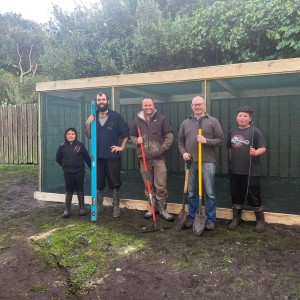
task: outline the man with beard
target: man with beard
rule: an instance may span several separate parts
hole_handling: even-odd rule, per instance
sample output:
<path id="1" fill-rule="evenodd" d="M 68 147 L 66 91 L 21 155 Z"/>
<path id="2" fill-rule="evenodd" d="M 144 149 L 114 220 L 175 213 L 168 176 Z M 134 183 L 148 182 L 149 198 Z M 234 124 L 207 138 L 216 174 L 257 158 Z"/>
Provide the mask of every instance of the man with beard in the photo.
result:
<path id="1" fill-rule="evenodd" d="M 96 98 L 97 112 L 96 110 L 97 130 L 97 205 L 99 214 L 104 209 L 103 205 L 104 191 L 107 182 L 108 189 L 113 190 L 113 217 L 120 217 L 120 207 L 119 209 L 120 199 L 119 190 L 122 184 L 120 176 L 121 166 L 121 158 L 119 152 L 124 150 L 129 138 L 129 127 L 123 118 L 119 113 L 112 110 L 108 107 L 109 99 L 105 93 L 99 92 Z M 90 126 L 94 119 L 94 115 L 90 115 L 86 122 L 86 134 L 89 139 L 91 136 L 91 126 Z M 122 139 L 121 145 L 119 146 L 120 139 Z"/>

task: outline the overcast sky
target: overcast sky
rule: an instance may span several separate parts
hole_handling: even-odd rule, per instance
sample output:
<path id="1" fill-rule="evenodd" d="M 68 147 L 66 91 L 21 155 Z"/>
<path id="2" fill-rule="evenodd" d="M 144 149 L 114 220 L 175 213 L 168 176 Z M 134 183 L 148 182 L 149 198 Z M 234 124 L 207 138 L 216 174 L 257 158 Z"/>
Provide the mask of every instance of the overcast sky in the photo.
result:
<path id="1" fill-rule="evenodd" d="M 51 15 L 52 8 L 52 4 L 55 4 L 59 6 L 65 11 L 69 12 L 73 11 L 74 7 L 78 4 L 85 3 L 83 4 L 89 7 L 90 4 L 100 2 L 96 0 L 0 0 L 0 13 L 3 14 L 10 11 L 22 14 L 23 18 L 33 20 L 40 23 L 46 23 L 50 19 Z"/>

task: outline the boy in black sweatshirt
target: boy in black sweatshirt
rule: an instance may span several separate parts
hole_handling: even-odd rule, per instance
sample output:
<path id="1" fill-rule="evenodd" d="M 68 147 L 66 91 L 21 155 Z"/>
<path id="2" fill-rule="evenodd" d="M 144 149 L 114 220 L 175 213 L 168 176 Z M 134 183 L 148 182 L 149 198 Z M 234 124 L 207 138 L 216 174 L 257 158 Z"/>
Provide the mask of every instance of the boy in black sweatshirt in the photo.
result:
<path id="1" fill-rule="evenodd" d="M 75 189 L 77 194 L 79 205 L 79 215 L 84 216 L 87 214 L 84 203 L 84 188 L 85 166 L 85 162 L 91 169 L 91 159 L 87 150 L 83 143 L 79 142 L 77 139 L 77 132 L 75 128 L 68 128 L 65 132 L 65 142 L 61 144 L 58 148 L 56 155 L 56 162 L 63 168 L 65 181 L 66 191 L 65 206 L 65 210 L 63 214 L 63 218 L 68 218 L 70 216 L 72 197 Z"/>

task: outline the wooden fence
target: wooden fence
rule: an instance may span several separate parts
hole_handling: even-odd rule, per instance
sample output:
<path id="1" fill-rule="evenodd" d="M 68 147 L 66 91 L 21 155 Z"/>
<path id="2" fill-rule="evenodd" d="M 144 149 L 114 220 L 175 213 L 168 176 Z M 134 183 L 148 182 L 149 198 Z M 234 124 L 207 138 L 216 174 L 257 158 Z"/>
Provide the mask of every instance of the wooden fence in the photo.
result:
<path id="1" fill-rule="evenodd" d="M 0 106 L 0 163 L 15 164 L 38 164 L 38 104 L 25 104 L 23 105 L 16 105 Z"/>

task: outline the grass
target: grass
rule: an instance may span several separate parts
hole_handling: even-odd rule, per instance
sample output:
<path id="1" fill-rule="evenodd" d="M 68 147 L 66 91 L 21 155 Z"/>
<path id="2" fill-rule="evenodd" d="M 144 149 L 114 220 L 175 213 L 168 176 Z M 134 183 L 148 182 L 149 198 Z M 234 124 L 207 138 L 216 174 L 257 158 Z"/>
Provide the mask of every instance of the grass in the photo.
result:
<path id="1" fill-rule="evenodd" d="M 67 278 L 70 295 L 84 293 L 93 285 L 93 281 L 98 275 L 102 276 L 108 270 L 116 267 L 118 262 L 124 259 L 130 259 L 134 262 L 134 258 L 143 252 L 147 258 L 148 264 L 156 264 L 166 257 L 172 257 L 167 261 L 170 269 L 176 269 L 187 274 L 207 274 L 207 288 L 213 287 L 212 281 L 217 277 L 229 281 L 228 287 L 236 291 L 252 290 L 254 285 L 258 283 L 257 289 L 264 289 L 255 276 L 255 267 L 261 263 L 262 274 L 270 267 L 270 279 L 262 278 L 266 284 L 270 284 L 270 290 L 283 292 L 294 300 L 300 300 L 299 272 L 293 269 L 289 269 L 285 263 L 292 250 L 300 250 L 300 240 L 273 230 L 260 235 L 253 231 L 253 223 L 245 222 L 241 224 L 237 230 L 227 230 L 226 225 L 220 220 L 216 231 L 209 233 L 205 232 L 199 237 L 193 236 L 190 231 L 175 232 L 171 229 L 159 241 L 160 233 L 141 237 L 131 230 L 132 226 L 122 228 L 101 226 L 97 224 L 88 222 L 80 222 L 76 219 L 71 219 L 67 224 L 61 219 L 60 215 L 56 218 L 52 216 L 46 219 L 42 217 L 33 218 L 33 214 L 18 212 L 18 216 L 2 226 L 0 233 L 0 245 L 5 248 L 10 242 L 22 238 L 19 228 L 23 221 L 30 220 L 31 224 L 35 224 L 40 233 L 29 240 L 35 252 L 35 260 L 42 269 L 51 267 L 64 274 L 63 278 Z M 37 175 L 38 166 L 32 165 L 6 165 L 0 164 L 0 179 L 9 176 L 22 175 L 21 180 L 28 175 Z M 38 284 L 30 290 L 39 293 L 47 293 L 46 286 Z M 252 281 L 248 281 L 248 272 L 252 277 Z M 188 294 L 189 288 L 182 290 Z M 160 247 L 155 248 L 159 243 Z"/>
<path id="2" fill-rule="evenodd" d="M 38 165 L 27 164 L 21 165 L 4 164 L 0 164 L 0 175 L 10 176 L 11 175 L 36 175 L 38 171 Z"/>
<path id="3" fill-rule="evenodd" d="M 6 228 L 1 227 L 0 230 L 0 249 L 3 248 L 4 248 L 11 243 L 11 242 L 20 238 L 20 233 L 18 227 L 18 226 L 9 224 Z"/>
<path id="4" fill-rule="evenodd" d="M 82 292 L 91 286 L 91 279 L 94 274 L 102 272 L 111 267 L 117 261 L 129 257 L 134 253 L 140 251 L 145 248 L 146 244 L 144 240 L 138 239 L 133 236 L 120 233 L 104 227 L 89 223 L 90 224 L 75 224 L 49 231 L 49 235 L 43 233 L 42 237 L 36 236 L 31 238 L 35 252 L 35 256 L 42 261 L 48 266 L 57 267 L 64 270 L 68 270 L 69 274 L 68 283 L 73 293 Z"/>
<path id="5" fill-rule="evenodd" d="M 39 293 L 43 293 L 48 291 L 48 288 L 46 286 L 39 284 L 38 284 L 34 286 L 32 287 L 31 287 L 30 291 Z"/>
<path id="6" fill-rule="evenodd" d="M 287 270 L 283 272 L 277 274 L 274 279 L 275 285 L 279 288 L 284 288 L 290 285 L 288 284 L 293 281 L 295 279 L 297 279 L 297 273 L 293 270 Z"/>

